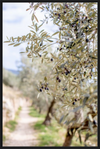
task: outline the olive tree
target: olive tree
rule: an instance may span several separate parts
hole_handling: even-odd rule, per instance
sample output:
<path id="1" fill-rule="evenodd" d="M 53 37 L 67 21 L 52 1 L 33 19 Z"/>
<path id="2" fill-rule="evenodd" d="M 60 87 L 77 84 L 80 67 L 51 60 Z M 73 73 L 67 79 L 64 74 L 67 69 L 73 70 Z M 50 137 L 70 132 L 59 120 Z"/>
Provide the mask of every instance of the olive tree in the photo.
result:
<path id="1" fill-rule="evenodd" d="M 72 139 L 76 132 L 78 132 L 80 141 L 81 143 L 81 131 L 87 131 L 84 142 L 84 145 L 88 145 L 86 141 L 91 136 L 97 133 L 97 96 L 98 98 L 97 91 L 97 7 L 96 9 L 97 3 L 76 3 L 73 2 L 69 3 L 31 3 L 27 11 L 32 9 L 32 23 L 30 33 L 21 37 L 13 38 L 15 37 L 10 37 L 7 42 L 10 42 L 10 45 L 17 46 L 24 42 L 27 42 L 26 52 L 28 57 L 32 58 L 32 62 L 36 57 L 40 57 L 40 53 L 42 53 L 42 61 L 47 59 L 53 63 L 53 67 L 51 73 L 48 77 L 44 78 L 45 83 L 49 82 L 48 86 L 49 90 L 48 94 L 53 98 L 54 98 L 58 108 L 57 109 L 54 114 L 55 119 L 63 126 L 67 128 L 67 132 L 65 140 L 63 146 L 70 146 Z M 49 22 L 47 21 L 51 20 L 59 29 L 59 30 L 51 35 L 43 29 L 41 30 L 42 25 Z M 41 26 L 38 22 L 38 19 L 35 13 L 37 9 L 41 9 L 42 11 L 41 13 L 46 11 L 45 19 L 43 20 Z M 59 47 L 53 51 L 48 51 L 46 47 L 55 44 Z M 40 82 L 39 90 L 41 93 L 42 88 L 41 84 L 44 85 L 46 84 Z M 50 43 L 48 46 L 48 41 Z"/>

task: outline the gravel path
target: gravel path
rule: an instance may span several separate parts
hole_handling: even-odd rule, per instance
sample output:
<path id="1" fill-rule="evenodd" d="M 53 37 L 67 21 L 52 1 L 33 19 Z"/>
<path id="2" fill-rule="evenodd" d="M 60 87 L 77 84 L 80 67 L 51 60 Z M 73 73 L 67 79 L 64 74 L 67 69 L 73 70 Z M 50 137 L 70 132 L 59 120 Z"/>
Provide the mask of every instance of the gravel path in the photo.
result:
<path id="1" fill-rule="evenodd" d="M 33 123 L 37 121 L 38 119 L 39 118 L 32 117 L 28 115 L 29 111 L 29 108 L 27 107 L 22 107 L 22 109 L 19 115 L 18 123 L 15 130 L 10 134 L 8 139 L 4 142 L 3 146 L 38 146 L 38 142 L 39 142 L 37 139 L 36 131 L 32 128 Z"/>

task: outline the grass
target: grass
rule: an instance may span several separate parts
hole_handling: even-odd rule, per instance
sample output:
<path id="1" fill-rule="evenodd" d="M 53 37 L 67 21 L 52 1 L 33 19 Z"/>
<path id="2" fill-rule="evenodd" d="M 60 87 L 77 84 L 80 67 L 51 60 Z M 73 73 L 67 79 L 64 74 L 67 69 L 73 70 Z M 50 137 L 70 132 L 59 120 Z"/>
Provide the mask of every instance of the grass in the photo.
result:
<path id="1" fill-rule="evenodd" d="M 41 120 L 38 120 L 33 126 L 34 129 L 37 130 L 38 136 L 39 141 L 40 139 L 38 146 L 62 146 L 64 142 L 66 133 L 66 129 L 62 127 L 58 124 L 54 118 L 53 118 L 51 122 L 51 126 L 47 126 L 43 125 L 42 124 L 44 120 L 45 119 Z M 73 138 L 71 146 L 84 146 L 84 143 L 82 142 L 82 145 L 79 140 L 78 138 L 77 140 L 77 133 Z M 33 117 L 38 117 L 43 118 L 43 115 L 39 114 L 36 110 L 33 109 L 35 108 L 30 108 L 30 115 Z M 95 144 L 96 142 L 96 136 L 94 136 L 89 138 L 92 138 L 88 140 L 92 141 L 91 142 Z M 83 136 L 85 136 L 86 132 L 83 132 L 82 135 L 82 140 L 83 142 L 84 138 Z M 94 142 L 93 140 L 94 138 Z"/>
<path id="2" fill-rule="evenodd" d="M 18 116 L 21 110 L 21 107 L 19 107 L 18 110 L 15 115 L 15 119 L 13 120 L 11 120 L 4 125 L 8 128 L 9 128 L 10 132 L 14 131 L 16 127 L 17 123 L 17 121 L 16 121 L 18 118 Z"/>
<path id="3" fill-rule="evenodd" d="M 21 106 L 20 106 L 17 111 L 15 115 L 15 120 L 17 120 L 20 112 L 22 108 Z"/>
<path id="4" fill-rule="evenodd" d="M 57 122 L 53 119 L 50 127 L 49 125 L 48 127 L 44 125 L 42 125 L 42 124 L 44 120 L 45 119 L 41 120 L 40 120 L 36 122 L 34 126 L 33 126 L 36 131 L 37 129 L 38 135 L 38 139 L 40 140 L 39 145 L 40 146 L 62 146 L 63 140 L 65 136 L 65 132 L 66 132 L 64 128 L 58 126 Z M 45 118 L 45 115 L 41 114 L 40 114 L 32 107 L 31 106 L 29 115 L 33 117 Z"/>
<path id="5" fill-rule="evenodd" d="M 8 128 L 9 128 L 10 132 L 14 131 L 17 124 L 18 123 L 14 120 L 9 120 L 11 121 L 7 122 L 5 126 Z"/>
<path id="6" fill-rule="evenodd" d="M 29 115 L 33 117 L 41 117 L 42 118 L 46 116 L 44 114 L 40 114 L 32 107 L 30 107 L 30 111 Z"/>
<path id="7" fill-rule="evenodd" d="M 36 129 L 39 133 L 38 138 L 40 141 L 39 146 L 62 146 L 62 138 L 61 141 L 59 140 L 61 136 L 60 137 L 61 134 L 59 132 L 59 127 L 56 126 L 56 128 L 52 123 L 52 126 L 48 126 L 48 127 L 44 125 L 42 125 L 43 121 L 39 121 L 35 123 L 37 124 L 34 125 L 34 129 Z M 63 127 L 62 129 L 61 127 L 62 131 L 63 133 L 64 131 Z M 55 121 L 51 122 L 54 123 L 54 122 Z"/>

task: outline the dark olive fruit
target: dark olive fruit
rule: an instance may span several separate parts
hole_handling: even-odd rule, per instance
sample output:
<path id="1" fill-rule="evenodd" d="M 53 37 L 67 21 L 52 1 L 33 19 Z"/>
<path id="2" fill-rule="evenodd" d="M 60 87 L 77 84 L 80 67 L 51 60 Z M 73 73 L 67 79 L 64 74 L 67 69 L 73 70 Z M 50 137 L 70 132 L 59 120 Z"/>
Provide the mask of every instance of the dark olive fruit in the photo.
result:
<path id="1" fill-rule="evenodd" d="M 60 8 L 57 8 L 57 10 L 60 10 Z"/>
<path id="2" fill-rule="evenodd" d="M 42 43 L 40 43 L 40 46 L 42 46 Z"/>
<path id="3" fill-rule="evenodd" d="M 68 68 L 64 67 L 65 70 L 68 70 L 66 69 Z"/>
<path id="4" fill-rule="evenodd" d="M 65 4 L 65 7 L 68 8 L 68 6 L 69 5 Z"/>
<path id="5" fill-rule="evenodd" d="M 66 13 L 66 11 L 63 12 Z"/>
<path id="6" fill-rule="evenodd" d="M 62 49 L 63 48 L 60 48 L 60 52 Z"/>
<path id="7" fill-rule="evenodd" d="M 65 44 L 64 47 L 66 47 Z"/>
<path id="8" fill-rule="evenodd" d="M 59 17 L 62 15 L 58 14 Z"/>
<path id="9" fill-rule="evenodd" d="M 88 29 L 86 26 L 85 29 Z"/>
<path id="10" fill-rule="evenodd" d="M 42 92 L 42 89 L 40 89 L 40 92 Z"/>
<path id="11" fill-rule="evenodd" d="M 58 80 L 59 80 L 59 77 L 55 78 Z"/>
<path id="12" fill-rule="evenodd" d="M 67 72 L 69 73 L 72 72 L 68 70 Z"/>
<path id="13" fill-rule="evenodd" d="M 57 13 L 54 14 L 57 15 Z"/>
<path id="14" fill-rule="evenodd" d="M 41 88 L 43 89 L 43 85 Z"/>
<path id="15" fill-rule="evenodd" d="M 53 58 L 51 58 L 51 61 L 53 61 Z"/>
<path id="16" fill-rule="evenodd" d="M 84 18 L 87 19 L 87 16 Z"/>
<path id="17" fill-rule="evenodd" d="M 98 123 L 94 120 L 93 119 L 93 124 L 96 125 Z"/>
<path id="18" fill-rule="evenodd" d="M 75 105 L 75 102 L 71 103 L 74 105 Z"/>
<path id="19" fill-rule="evenodd" d="M 39 55 L 40 57 L 42 56 L 40 55 Z"/>
<path id="20" fill-rule="evenodd" d="M 73 79 L 76 80 L 76 78 Z"/>
<path id="21" fill-rule="evenodd" d="M 89 22 L 93 19 L 91 18 L 87 21 Z"/>
<path id="22" fill-rule="evenodd" d="M 68 75 L 68 72 L 65 72 L 66 75 Z"/>
<path id="23" fill-rule="evenodd" d="M 89 42 L 89 39 L 86 39 L 86 42 Z"/>
<path id="24" fill-rule="evenodd" d="M 78 99 L 75 99 L 75 103 L 77 100 Z"/>
<path id="25" fill-rule="evenodd" d="M 61 79 L 57 80 L 60 82 L 61 82 Z"/>
<path id="26" fill-rule="evenodd" d="M 90 19 L 87 21 L 90 22 Z"/>
<path id="27" fill-rule="evenodd" d="M 45 87 L 45 90 L 49 90 L 48 87 Z"/>
<path id="28" fill-rule="evenodd" d="M 63 89 L 67 91 L 67 88 Z"/>

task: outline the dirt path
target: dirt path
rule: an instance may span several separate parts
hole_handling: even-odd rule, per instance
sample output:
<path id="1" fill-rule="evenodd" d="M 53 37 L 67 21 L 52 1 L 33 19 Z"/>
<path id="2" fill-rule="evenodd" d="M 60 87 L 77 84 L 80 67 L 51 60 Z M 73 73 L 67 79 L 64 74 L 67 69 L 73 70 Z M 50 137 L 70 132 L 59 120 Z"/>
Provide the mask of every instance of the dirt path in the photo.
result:
<path id="1" fill-rule="evenodd" d="M 15 131 L 14 131 L 10 134 L 9 139 L 8 139 L 4 142 L 3 146 L 38 146 L 38 142 L 39 142 L 37 139 L 37 135 L 36 131 L 32 128 L 33 123 L 37 121 L 38 119 L 39 118 L 32 117 L 28 115 L 29 111 L 29 108 L 27 107 L 23 107 L 20 113 L 18 121 L 18 125 L 16 127 Z"/>

